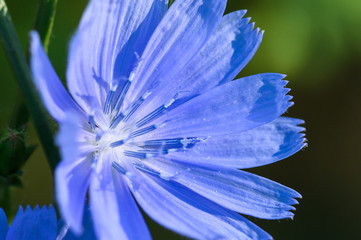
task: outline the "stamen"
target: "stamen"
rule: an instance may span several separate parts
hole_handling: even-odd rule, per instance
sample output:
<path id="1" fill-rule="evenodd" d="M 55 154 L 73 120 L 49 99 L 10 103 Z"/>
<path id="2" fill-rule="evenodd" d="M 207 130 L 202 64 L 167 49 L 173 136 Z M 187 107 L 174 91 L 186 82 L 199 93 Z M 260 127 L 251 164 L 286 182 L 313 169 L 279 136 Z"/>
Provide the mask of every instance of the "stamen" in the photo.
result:
<path id="1" fill-rule="evenodd" d="M 97 131 L 96 134 L 96 140 L 97 142 L 100 141 L 100 140 L 104 134 L 104 131 L 100 130 L 101 131 Z"/>
<path id="2" fill-rule="evenodd" d="M 126 174 L 127 172 L 124 168 L 117 163 L 113 161 L 112 163 L 112 167 L 119 172 L 123 174 Z"/>
<path id="3" fill-rule="evenodd" d="M 160 173 L 144 165 L 140 164 L 136 162 L 135 162 L 132 164 L 136 167 L 135 168 L 146 173 L 148 173 L 155 176 L 160 176 Z"/>
<path id="4" fill-rule="evenodd" d="M 116 100 L 115 107 L 114 105 L 114 109 L 116 112 L 120 112 L 119 111 L 123 103 L 125 96 L 128 91 L 131 84 L 131 80 L 127 80 L 120 94 Z"/>
<path id="5" fill-rule="evenodd" d="M 138 127 L 138 128 L 150 122 L 161 115 L 164 111 L 172 105 L 176 99 L 178 95 L 177 93 L 174 97 L 168 101 L 168 102 L 163 105 L 159 107 L 155 110 L 140 120 L 136 122 L 136 127 Z"/>
<path id="6" fill-rule="evenodd" d="M 129 138 L 133 138 L 143 135 L 152 131 L 158 128 L 157 127 L 156 125 L 152 125 L 150 126 L 149 126 L 145 128 L 141 129 L 131 133 L 129 137 Z"/>
<path id="7" fill-rule="evenodd" d="M 145 94 L 136 101 L 127 113 L 125 117 L 123 118 L 123 122 L 127 122 L 129 119 L 139 107 L 144 101 L 151 93 L 152 92 L 147 91 Z"/>
<path id="8" fill-rule="evenodd" d="M 152 112 L 140 120 L 136 122 L 136 127 L 138 127 L 138 128 L 142 126 L 143 126 L 151 121 L 157 117 L 165 110 L 166 110 L 165 106 L 163 105 L 162 105 Z"/>
<path id="9" fill-rule="evenodd" d="M 98 159 L 99 153 L 98 152 L 94 152 L 92 155 L 92 160 L 91 158 L 92 163 L 91 164 L 91 168 L 94 169 L 96 168 L 96 164 Z"/>
<path id="10" fill-rule="evenodd" d="M 150 149 L 154 150 L 158 149 L 167 150 L 172 149 L 191 148 L 197 143 L 201 141 L 201 139 L 194 137 L 191 137 L 187 138 L 181 138 L 167 139 L 151 140 L 140 143 L 142 144 L 139 146 L 145 149 Z"/>
<path id="11" fill-rule="evenodd" d="M 137 169 L 145 173 L 152 174 L 150 175 L 156 176 L 168 181 L 172 180 L 175 176 L 180 175 L 178 174 L 174 175 L 170 175 L 166 173 L 161 173 L 155 170 L 150 168 L 150 167 L 144 165 L 136 162 L 133 162 L 133 164 L 135 167 Z"/>
<path id="12" fill-rule="evenodd" d="M 146 159 L 147 157 L 147 153 L 143 152 L 138 152 L 125 150 L 124 153 L 125 156 L 132 157 L 140 159 Z"/>
<path id="13" fill-rule="evenodd" d="M 130 74 L 128 79 L 124 85 L 120 92 L 121 92 L 119 96 L 117 98 L 113 108 L 118 114 L 123 103 L 125 97 L 130 87 L 132 81 L 133 81 L 135 74 L 137 71 L 139 67 L 142 60 L 137 52 L 134 53 L 137 59 L 137 62 L 134 67 Z M 116 92 L 119 92 L 119 84 L 116 89 Z"/>
<path id="14" fill-rule="evenodd" d="M 126 156 L 135 158 L 140 159 L 147 159 L 157 157 L 157 156 L 169 154 L 169 153 L 177 151 L 177 149 L 158 149 L 156 150 L 148 150 L 132 151 L 126 150 L 122 153 Z"/>
<path id="15" fill-rule="evenodd" d="M 112 122 L 110 125 L 111 130 L 112 129 L 116 128 L 119 123 L 123 120 L 124 116 L 123 112 L 122 114 L 121 112 Z"/>
<path id="16" fill-rule="evenodd" d="M 96 124 L 94 119 L 94 115 L 92 112 L 89 116 L 89 123 L 92 130 L 93 132 L 95 130 L 96 126 Z"/>
<path id="17" fill-rule="evenodd" d="M 108 92 L 104 106 L 103 111 L 105 114 L 109 114 L 111 109 L 111 107 L 115 93 L 116 89 L 116 87 L 112 89 Z"/>
<path id="18" fill-rule="evenodd" d="M 114 147 L 112 148 L 117 147 L 123 145 L 125 142 L 123 140 L 119 140 L 119 141 L 114 142 L 110 144 L 110 147 Z"/>

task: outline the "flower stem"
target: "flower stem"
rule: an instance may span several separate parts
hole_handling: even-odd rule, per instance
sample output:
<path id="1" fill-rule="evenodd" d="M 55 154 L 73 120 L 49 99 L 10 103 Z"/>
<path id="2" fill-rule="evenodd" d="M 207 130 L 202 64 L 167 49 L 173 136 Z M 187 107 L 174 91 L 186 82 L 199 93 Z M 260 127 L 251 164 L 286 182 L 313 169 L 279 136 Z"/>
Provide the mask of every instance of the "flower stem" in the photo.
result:
<path id="1" fill-rule="evenodd" d="M 39 34 L 41 38 L 45 52 L 47 52 L 53 27 L 55 17 L 56 9 L 57 4 L 58 0 L 41 0 L 38 7 L 38 10 L 34 28 Z M 15 107 L 10 122 L 10 127 L 15 128 L 23 128 L 26 123 L 28 122 L 29 118 L 29 113 L 26 107 L 23 96 L 20 94 L 18 94 Z"/>
<path id="2" fill-rule="evenodd" d="M 44 50 L 47 52 L 53 27 L 55 17 L 56 9 L 57 4 L 58 0 L 41 0 L 40 4 L 39 5 L 37 16 L 35 24 L 35 30 L 37 30 L 39 34 L 43 44 Z"/>
<path id="3" fill-rule="evenodd" d="M 168 4 L 168 8 L 173 4 L 175 0 L 169 0 Z"/>
<path id="4" fill-rule="evenodd" d="M 50 124 L 49 117 L 42 105 L 39 95 L 32 80 L 31 73 L 27 63 L 25 55 L 22 49 L 9 13 L 6 4 L 4 0 L 0 0 L 0 38 L 6 54 L 11 66 L 16 79 L 24 98 L 26 104 L 42 145 L 50 167 L 52 172 L 53 172 L 60 159 L 59 151 L 58 150 L 54 143 L 53 130 Z"/>
<path id="5" fill-rule="evenodd" d="M 0 205 L 1 207 L 5 212 L 8 216 L 11 212 L 11 199 L 9 186 L 6 184 L 1 182 L 0 185 Z"/>

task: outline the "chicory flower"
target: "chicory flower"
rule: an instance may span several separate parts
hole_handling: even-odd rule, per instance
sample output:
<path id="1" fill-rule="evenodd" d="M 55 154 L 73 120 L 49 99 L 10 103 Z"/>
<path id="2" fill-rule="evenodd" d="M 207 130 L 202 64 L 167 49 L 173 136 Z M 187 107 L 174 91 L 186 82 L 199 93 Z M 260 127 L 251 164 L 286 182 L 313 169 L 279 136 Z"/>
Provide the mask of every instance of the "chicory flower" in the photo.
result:
<path id="1" fill-rule="evenodd" d="M 178 0 L 168 9 L 166 0 L 91 0 L 83 16 L 79 27 L 70 44 L 67 73 L 67 85 L 70 95 L 60 81 L 42 47 L 37 33 L 31 32 L 31 66 L 35 82 L 41 94 L 44 103 L 53 118 L 59 122 L 60 128 L 57 140 L 63 158 L 56 170 L 56 195 L 62 215 L 76 234 L 82 233 L 82 217 L 87 192 L 95 230 L 99 239 L 151 239 L 150 234 L 137 204 L 154 220 L 165 227 L 189 237 L 199 239 L 269 239 L 271 236 L 238 213 L 266 219 L 292 218 L 293 205 L 301 195 L 295 191 L 277 183 L 250 173 L 239 170 L 269 164 L 292 155 L 304 146 L 303 120 L 280 117 L 292 104 L 283 75 L 273 73 L 259 74 L 232 81 L 254 55 L 264 34 L 244 17 L 246 11 L 237 11 L 223 16 L 227 0 Z"/>

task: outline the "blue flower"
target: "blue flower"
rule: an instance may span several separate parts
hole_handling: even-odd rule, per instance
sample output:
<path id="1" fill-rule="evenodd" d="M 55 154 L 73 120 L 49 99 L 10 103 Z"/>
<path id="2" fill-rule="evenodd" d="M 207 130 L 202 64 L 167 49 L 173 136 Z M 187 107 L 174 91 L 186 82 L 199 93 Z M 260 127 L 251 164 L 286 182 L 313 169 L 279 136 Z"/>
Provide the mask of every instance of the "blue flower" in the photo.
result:
<path id="1" fill-rule="evenodd" d="M 76 236 L 70 231 L 68 226 L 61 219 L 57 224 L 57 217 L 54 209 L 51 204 L 48 209 L 45 205 L 41 209 L 37 205 L 33 210 L 29 205 L 25 210 L 20 206 L 18 211 L 9 229 L 9 227 L 6 215 L 0 207 L 0 240 L 41 240 L 92 240 L 96 239 L 92 225 L 89 210 L 85 211 L 83 223 L 85 228 L 81 236 Z"/>
<path id="2" fill-rule="evenodd" d="M 250 168 L 272 163 L 292 155 L 304 146 L 303 120 L 280 117 L 292 104 L 283 75 L 272 73 L 260 74 L 232 81 L 254 55 L 262 39 L 263 31 L 255 29 L 249 18 L 243 18 L 245 11 L 238 11 L 223 16 L 227 0 L 178 0 L 168 10 L 166 0 L 91 0 L 84 14 L 80 25 L 71 42 L 66 76 L 69 94 L 61 83 L 42 48 L 37 33 L 32 32 L 31 66 L 36 85 L 49 112 L 61 124 L 57 140 L 63 158 L 56 170 L 56 195 L 62 214 L 75 233 L 81 233 L 83 212 L 87 191 L 95 230 L 99 239 L 151 239 L 150 234 L 137 204 L 153 219 L 163 226 L 188 237 L 199 239 L 268 239 L 272 237 L 238 213 L 266 219 L 292 218 L 299 193 L 275 182 L 238 169 Z"/>

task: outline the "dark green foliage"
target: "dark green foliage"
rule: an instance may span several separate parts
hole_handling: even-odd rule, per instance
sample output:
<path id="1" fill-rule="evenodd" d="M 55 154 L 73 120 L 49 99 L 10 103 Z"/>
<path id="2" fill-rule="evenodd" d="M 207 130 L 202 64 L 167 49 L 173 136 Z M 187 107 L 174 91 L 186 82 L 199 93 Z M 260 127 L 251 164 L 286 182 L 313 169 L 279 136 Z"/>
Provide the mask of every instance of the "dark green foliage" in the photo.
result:
<path id="1" fill-rule="evenodd" d="M 60 155 L 58 150 L 54 143 L 53 130 L 48 120 L 48 115 L 42 104 L 38 93 L 34 85 L 28 64 L 26 60 L 25 55 L 22 49 L 9 13 L 4 0 L 0 0 L 0 39 L 6 54 L 9 62 L 21 91 L 28 110 L 33 120 L 35 128 L 37 131 L 40 141 L 42 145 L 50 167 L 53 172 L 60 159 Z"/>
<path id="2" fill-rule="evenodd" d="M 0 207 L 4 209 L 7 214 L 9 214 L 11 209 L 11 200 L 10 187 L 22 187 L 22 183 L 20 177 L 23 173 L 22 170 L 23 166 L 34 151 L 37 147 L 34 145 L 28 146 L 25 141 L 25 129 L 18 130 L 9 128 L 5 128 L 1 133 L 0 140 Z"/>
<path id="3" fill-rule="evenodd" d="M 24 129 L 19 131 L 14 129 L 7 128 L 2 131 L 0 139 L 0 184 L 4 185 L 13 186 L 21 186 L 21 182 L 19 178 L 22 173 L 21 169 L 27 160 L 37 147 L 33 145 L 29 146 L 28 147 L 25 141 L 25 136 Z"/>

